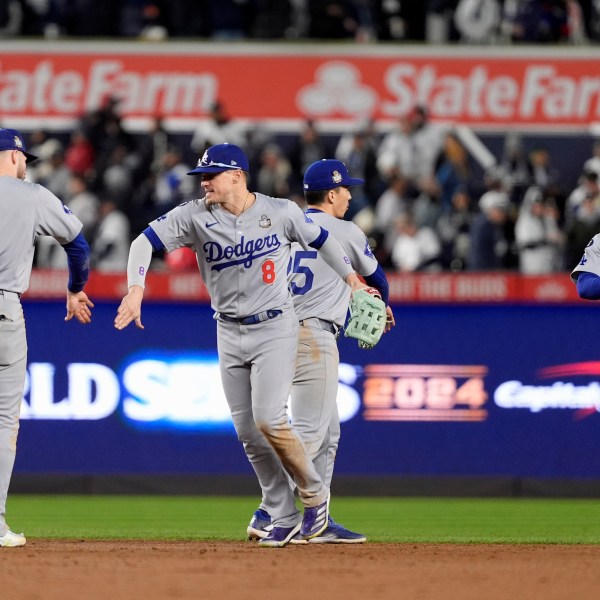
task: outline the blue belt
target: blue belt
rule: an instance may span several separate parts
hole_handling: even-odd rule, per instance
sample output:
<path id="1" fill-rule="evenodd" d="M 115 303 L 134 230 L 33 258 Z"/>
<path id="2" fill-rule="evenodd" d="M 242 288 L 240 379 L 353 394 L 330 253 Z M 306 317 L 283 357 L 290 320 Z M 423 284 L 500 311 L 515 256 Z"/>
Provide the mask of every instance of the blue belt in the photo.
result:
<path id="1" fill-rule="evenodd" d="M 238 323 L 244 325 L 250 325 L 259 323 L 268 320 L 272 319 L 282 314 L 282 310 L 268 310 L 263 312 L 248 316 L 239 318 L 230 316 L 222 313 L 217 314 L 219 318 L 224 321 Z"/>

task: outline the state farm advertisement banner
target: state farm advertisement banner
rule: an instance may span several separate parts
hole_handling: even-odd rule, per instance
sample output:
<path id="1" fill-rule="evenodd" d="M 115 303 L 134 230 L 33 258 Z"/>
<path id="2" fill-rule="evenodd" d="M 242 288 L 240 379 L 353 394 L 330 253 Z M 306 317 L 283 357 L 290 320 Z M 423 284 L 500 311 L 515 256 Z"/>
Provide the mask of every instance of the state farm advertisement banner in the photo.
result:
<path id="1" fill-rule="evenodd" d="M 205 116 L 212 103 L 220 99 L 235 118 L 289 124 L 309 117 L 341 124 L 368 117 L 391 123 L 418 102 L 427 105 L 433 120 L 466 124 L 479 129 L 525 128 L 584 129 L 600 121 L 600 60 L 596 52 L 565 48 L 552 52 L 547 49 L 509 48 L 487 52 L 484 48 L 428 49 L 411 47 L 323 46 L 180 44 L 76 44 L 50 42 L 46 44 L 0 43 L 0 115 L 3 121 L 16 120 L 20 126 L 59 126 L 102 104 L 108 96 L 121 98 L 120 113 L 127 119 L 161 116 L 182 128 Z"/>

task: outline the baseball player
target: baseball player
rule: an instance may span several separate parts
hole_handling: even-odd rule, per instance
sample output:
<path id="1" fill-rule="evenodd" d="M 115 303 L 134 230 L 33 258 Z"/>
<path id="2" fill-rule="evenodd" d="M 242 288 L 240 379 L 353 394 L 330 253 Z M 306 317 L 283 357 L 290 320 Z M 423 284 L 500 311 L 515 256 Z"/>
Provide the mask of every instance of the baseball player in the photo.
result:
<path id="1" fill-rule="evenodd" d="M 89 246 L 81 233 L 82 223 L 52 193 L 42 186 L 24 181 L 26 172 L 26 164 L 37 157 L 27 153 L 21 134 L 13 129 L 0 129 L 0 245 L 0 547 L 23 546 L 26 542 L 24 535 L 11 532 L 5 520 L 6 500 L 16 454 L 16 444 L 19 426 L 19 416 L 26 376 L 27 348 L 25 324 L 20 298 L 28 287 L 33 261 L 36 236 L 51 235 L 61 244 L 67 253 L 69 272 L 65 321 L 71 320 L 73 316 L 81 323 L 90 323 L 93 304 L 83 290 L 89 272 Z"/>
<path id="2" fill-rule="evenodd" d="M 238 146 L 221 143 L 208 149 L 190 174 L 201 176 L 205 197 L 181 205 L 155 220 L 131 245 L 127 272 L 129 289 L 117 312 L 115 327 L 123 330 L 132 320 L 141 328 L 141 308 L 145 278 L 153 250 L 173 250 L 184 246 L 191 247 L 196 252 L 199 268 L 209 291 L 217 325 L 218 350 L 222 382 L 237 434 L 269 500 L 264 506 L 272 517 L 273 529 L 258 544 L 269 547 L 286 546 L 297 534 L 307 540 L 322 533 L 329 523 L 329 490 L 319 476 L 298 434 L 289 424 L 286 407 L 294 371 L 299 328 L 286 278 L 291 243 L 296 240 L 304 249 L 318 251 L 332 268 L 354 289 L 364 288 L 339 242 L 310 220 L 295 203 L 248 191 L 248 159 Z M 298 511 L 293 493 L 287 482 L 287 470 L 293 475 L 304 510 L 303 517 Z"/>
<path id="3" fill-rule="evenodd" d="M 600 234 L 596 234 L 591 240 L 586 247 L 582 259 L 573 270 L 570 276 L 572 280 L 576 285 L 579 296 L 584 299 L 591 300 L 600 300 Z"/>
<path id="4" fill-rule="evenodd" d="M 351 290 L 313 250 L 305 250 L 294 243 L 290 268 L 290 287 L 293 294 L 294 307 L 301 327 L 297 357 L 297 365 L 291 393 L 292 423 L 300 434 L 318 472 L 327 487 L 331 485 L 334 465 L 340 434 L 340 426 L 337 403 L 339 353 L 336 340 L 345 323 Z M 362 179 L 351 178 L 344 163 L 334 159 L 324 159 L 309 165 L 304 176 L 304 192 L 308 207 L 306 215 L 341 242 L 356 272 L 363 276 L 367 284 L 377 289 L 387 305 L 389 287 L 385 274 L 375 258 L 364 233 L 354 223 L 343 220 L 351 199 L 350 187 L 364 183 Z M 367 538 L 343 527 L 330 518 L 327 529 L 321 534 L 311 539 L 310 543 L 363 543 Z M 250 539 L 266 537 L 271 525 L 271 519 L 263 503 L 253 516 L 247 531 Z M 386 332 L 395 324 L 392 309 L 388 305 Z"/>

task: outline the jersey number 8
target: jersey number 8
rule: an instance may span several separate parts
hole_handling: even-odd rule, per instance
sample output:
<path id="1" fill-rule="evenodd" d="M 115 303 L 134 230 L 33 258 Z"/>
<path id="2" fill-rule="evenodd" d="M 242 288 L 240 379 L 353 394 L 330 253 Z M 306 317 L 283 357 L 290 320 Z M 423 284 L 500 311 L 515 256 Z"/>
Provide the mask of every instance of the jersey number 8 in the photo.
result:
<path id="1" fill-rule="evenodd" d="M 263 276 L 263 282 L 268 285 L 270 285 L 274 283 L 276 277 L 275 266 L 274 262 L 269 259 L 264 261 L 261 268 Z"/>

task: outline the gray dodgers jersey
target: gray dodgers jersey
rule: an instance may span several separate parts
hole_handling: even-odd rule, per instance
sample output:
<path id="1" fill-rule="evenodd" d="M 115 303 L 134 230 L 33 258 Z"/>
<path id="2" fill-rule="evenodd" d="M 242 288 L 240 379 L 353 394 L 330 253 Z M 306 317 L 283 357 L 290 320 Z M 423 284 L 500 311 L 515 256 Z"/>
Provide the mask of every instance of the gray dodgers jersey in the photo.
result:
<path id="1" fill-rule="evenodd" d="M 596 234 L 588 244 L 585 249 L 584 254 L 581 260 L 573 270 L 570 277 L 571 277 L 572 281 L 576 282 L 580 272 L 590 272 L 600 276 L 600 234 Z"/>
<path id="2" fill-rule="evenodd" d="M 320 228 L 309 219 L 295 203 L 285 199 L 275 199 L 256 192 L 256 202 L 238 217 L 216 205 L 209 210 L 203 198 L 184 203 L 149 224 L 168 251 L 184 246 L 192 248 L 196 254 L 200 271 L 210 294 L 212 308 L 217 312 L 236 317 L 244 317 L 271 309 L 291 309 L 293 305 L 287 285 L 287 268 L 289 261 L 291 241 L 296 241 L 306 248 L 322 234 Z"/>
<path id="3" fill-rule="evenodd" d="M 72 241 L 81 231 L 82 223 L 55 195 L 41 185 L 23 181 L 11 176 L 0 176 L 0 289 L 21 293 L 28 289 L 34 254 L 36 237 L 40 235 L 53 236 L 61 245 Z"/>
<path id="4" fill-rule="evenodd" d="M 294 307 L 299 320 L 315 317 L 332 322 L 342 327 L 345 323 L 350 295 L 350 288 L 313 249 L 306 250 L 293 243 L 290 276 L 290 286 L 293 296 Z M 342 220 L 322 211 L 309 209 L 308 215 L 310 219 L 334 236 L 342 245 L 355 271 L 363 276 L 369 276 L 377 270 L 378 263 L 372 252 L 365 235 L 359 227 L 351 222 Z"/>

